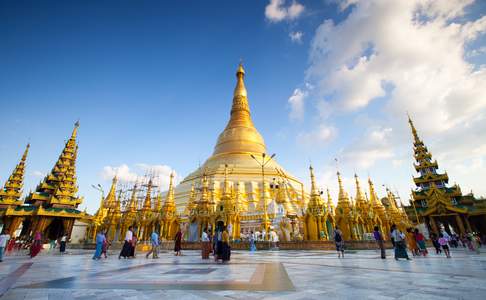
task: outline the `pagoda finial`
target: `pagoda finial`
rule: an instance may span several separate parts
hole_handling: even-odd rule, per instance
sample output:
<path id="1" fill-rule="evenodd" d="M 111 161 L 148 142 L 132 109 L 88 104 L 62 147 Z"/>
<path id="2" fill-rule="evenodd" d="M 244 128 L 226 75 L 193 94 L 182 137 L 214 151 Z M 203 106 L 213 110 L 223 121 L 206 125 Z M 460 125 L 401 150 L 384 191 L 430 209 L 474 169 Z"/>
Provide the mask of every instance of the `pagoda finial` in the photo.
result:
<path id="1" fill-rule="evenodd" d="M 317 195 L 319 194 L 315 180 L 315 178 L 312 165 L 310 165 L 309 170 L 310 170 L 311 184 L 311 194 L 313 195 Z"/>
<path id="2" fill-rule="evenodd" d="M 356 189 L 355 203 L 359 205 L 362 205 L 366 200 L 361 189 L 361 188 L 358 175 L 356 174 L 354 175 L 355 179 Z"/>
<path id="3" fill-rule="evenodd" d="M 339 196 L 338 200 L 339 202 L 344 201 L 349 202 L 349 197 L 347 193 L 344 189 L 342 181 L 340 172 L 338 170 L 337 174 L 339 187 Z"/>
<path id="4" fill-rule="evenodd" d="M 80 124 L 79 120 L 75 122 L 73 131 L 71 137 L 73 139 L 75 139 L 77 135 L 77 131 L 80 125 Z"/>
<path id="5" fill-rule="evenodd" d="M 113 176 L 115 177 L 112 180 L 112 184 L 109 192 L 106 197 L 104 201 L 104 205 L 109 208 L 114 208 L 116 204 L 116 192 L 117 180 L 117 176 Z"/>
<path id="6" fill-rule="evenodd" d="M 174 191 L 173 184 L 174 172 L 171 172 L 170 177 L 169 187 L 167 192 L 166 199 L 166 205 L 170 203 L 170 204 L 174 203 Z"/>
<path id="7" fill-rule="evenodd" d="M 411 128 L 414 140 L 416 143 L 420 142 L 420 139 L 418 135 L 417 131 L 411 118 L 409 114 L 407 112 L 408 120 L 409 124 Z"/>
<path id="8" fill-rule="evenodd" d="M 329 213 L 333 214 L 334 212 L 334 204 L 333 204 L 329 189 L 328 187 L 327 190 L 327 205 Z"/>
<path id="9" fill-rule="evenodd" d="M 135 183 L 133 187 L 132 195 L 131 198 L 129 206 L 129 211 L 133 213 L 134 212 L 136 212 L 137 208 L 137 183 Z"/>
<path id="10" fill-rule="evenodd" d="M 152 184 L 152 180 L 150 177 L 148 184 L 147 191 L 145 199 L 143 206 L 144 209 L 147 210 L 151 210 L 152 203 L 151 198 L 151 193 L 153 182 Z"/>
<path id="11" fill-rule="evenodd" d="M 25 163 L 28 153 L 30 147 L 30 143 L 28 143 L 22 157 L 21 162 L 24 162 Z"/>
<path id="12" fill-rule="evenodd" d="M 234 92 L 230 114 L 230 119 L 223 132 L 219 135 L 213 154 L 214 155 L 225 153 L 236 152 L 265 153 L 266 149 L 264 141 L 262 137 L 256 129 L 252 121 L 250 111 L 247 95 L 247 91 L 244 82 L 245 71 L 241 63 L 238 67 L 236 74 L 237 80 Z"/>
<path id="13" fill-rule="evenodd" d="M 237 84 L 234 91 L 234 97 L 242 96 L 243 97 L 247 97 L 247 92 L 245 87 L 244 82 L 245 71 L 241 62 L 240 61 L 236 74 L 237 80 Z"/>

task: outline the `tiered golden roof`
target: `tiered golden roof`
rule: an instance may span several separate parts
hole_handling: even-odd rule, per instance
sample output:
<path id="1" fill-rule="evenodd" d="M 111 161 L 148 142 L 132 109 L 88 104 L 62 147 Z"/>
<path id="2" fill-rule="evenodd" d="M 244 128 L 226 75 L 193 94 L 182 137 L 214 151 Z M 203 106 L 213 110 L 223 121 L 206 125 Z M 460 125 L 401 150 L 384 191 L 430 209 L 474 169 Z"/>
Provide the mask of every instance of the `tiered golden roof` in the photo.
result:
<path id="1" fill-rule="evenodd" d="M 25 172 L 25 166 L 26 160 L 30 146 L 28 143 L 19 163 L 17 164 L 12 173 L 9 177 L 2 190 L 0 190 L 0 206 L 7 205 L 21 205 L 22 201 L 20 200 L 22 192 L 24 176 Z"/>

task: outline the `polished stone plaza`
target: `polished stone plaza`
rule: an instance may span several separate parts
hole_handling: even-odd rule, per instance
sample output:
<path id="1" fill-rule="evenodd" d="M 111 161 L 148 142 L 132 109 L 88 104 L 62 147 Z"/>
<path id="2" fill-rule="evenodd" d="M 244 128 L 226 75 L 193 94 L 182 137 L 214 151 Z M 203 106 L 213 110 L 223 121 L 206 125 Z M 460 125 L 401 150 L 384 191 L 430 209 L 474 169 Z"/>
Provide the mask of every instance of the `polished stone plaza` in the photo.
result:
<path id="1" fill-rule="evenodd" d="M 486 254 L 467 253 L 462 249 L 453 250 L 451 259 L 433 254 L 426 258 L 417 258 L 411 261 L 395 261 L 388 251 L 389 258 L 383 261 L 374 249 L 349 252 L 344 259 L 338 259 L 334 251 L 261 251 L 254 253 L 243 251 L 233 251 L 230 264 L 224 264 L 201 260 L 199 251 L 185 251 L 183 257 L 176 257 L 169 253 L 161 253 L 159 260 L 147 259 L 140 253 L 136 259 L 118 261 L 116 252 L 107 259 L 92 261 L 90 252 L 82 250 L 72 250 L 63 256 L 45 253 L 31 260 L 23 256 L 8 256 L 0 266 L 0 289 L 1 299 L 90 299 L 246 299 L 376 299 L 486 299 Z"/>

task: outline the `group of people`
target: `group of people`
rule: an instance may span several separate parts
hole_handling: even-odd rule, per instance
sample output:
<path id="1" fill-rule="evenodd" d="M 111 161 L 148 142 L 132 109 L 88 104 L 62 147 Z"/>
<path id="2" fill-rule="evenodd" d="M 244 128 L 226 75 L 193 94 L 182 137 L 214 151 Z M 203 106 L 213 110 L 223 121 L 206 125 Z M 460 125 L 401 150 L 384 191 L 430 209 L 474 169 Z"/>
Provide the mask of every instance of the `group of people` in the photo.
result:
<path id="1" fill-rule="evenodd" d="M 229 233 L 226 227 L 224 227 L 216 231 L 214 235 L 211 235 L 207 228 L 204 229 L 201 236 L 201 251 L 202 259 L 209 259 L 209 255 L 212 253 L 216 262 L 220 260 L 224 263 L 229 262 L 231 254 L 230 237 Z"/>
<path id="2" fill-rule="evenodd" d="M 427 256 L 428 253 L 425 236 L 416 228 L 408 228 L 405 233 L 401 232 L 395 224 L 391 225 L 390 238 L 394 251 L 394 257 L 397 261 L 401 258 L 411 260 L 407 252 L 407 248 L 409 249 L 413 256 Z M 437 235 L 433 232 L 430 237 L 433 245 L 436 250 L 436 254 L 441 254 L 443 251 L 447 258 L 451 258 L 449 245 L 453 247 L 457 248 L 460 241 L 465 249 L 479 253 L 479 247 L 482 245 L 480 240 L 476 235 L 469 233 L 459 239 L 454 233 L 452 236 L 443 230 Z M 337 225 L 334 231 L 334 240 L 337 252 L 338 252 L 338 258 L 344 257 L 344 241 L 342 232 Z M 380 249 L 382 259 L 386 259 L 385 243 L 385 239 L 378 226 L 374 226 L 373 236 L 379 249 Z"/>
<path id="3" fill-rule="evenodd" d="M 33 238 L 28 240 L 23 240 L 19 238 L 15 238 L 10 236 L 8 230 L 3 230 L 0 236 L 0 263 L 3 259 L 3 255 L 11 253 L 14 251 L 20 251 L 23 249 L 28 249 L 29 256 L 32 258 L 36 257 L 43 249 L 44 240 L 40 232 L 36 232 Z M 59 239 L 55 239 L 50 241 L 50 250 L 54 250 L 58 243 L 61 256 L 65 253 L 68 240 L 68 236 L 63 233 Z"/>

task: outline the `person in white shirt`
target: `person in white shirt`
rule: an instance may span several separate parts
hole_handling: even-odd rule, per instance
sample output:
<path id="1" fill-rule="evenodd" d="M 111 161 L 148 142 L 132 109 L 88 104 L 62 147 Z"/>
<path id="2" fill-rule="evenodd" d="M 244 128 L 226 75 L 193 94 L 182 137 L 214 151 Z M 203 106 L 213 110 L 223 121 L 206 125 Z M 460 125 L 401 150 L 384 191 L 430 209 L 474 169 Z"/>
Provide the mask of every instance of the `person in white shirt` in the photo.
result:
<path id="1" fill-rule="evenodd" d="M 119 260 L 121 257 L 128 258 L 129 258 L 131 254 L 132 246 L 133 232 L 133 228 L 134 227 L 130 226 L 126 233 L 125 237 L 124 244 L 121 251 L 119 255 Z"/>
<path id="2" fill-rule="evenodd" d="M 202 259 L 209 259 L 209 255 L 211 251 L 211 242 L 208 235 L 207 230 L 206 228 L 205 228 L 202 233 L 201 239 L 201 243 Z"/>
<path id="3" fill-rule="evenodd" d="M 4 231 L 0 236 L 0 262 L 4 261 L 3 260 L 3 255 L 8 242 L 10 240 L 10 236 L 8 233 L 8 231 Z"/>

